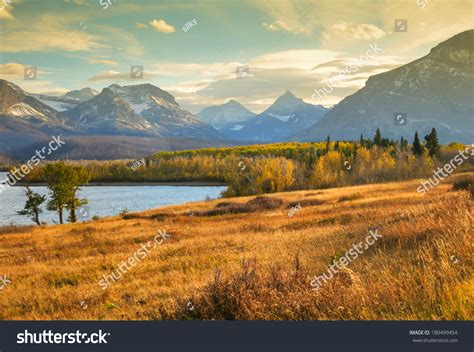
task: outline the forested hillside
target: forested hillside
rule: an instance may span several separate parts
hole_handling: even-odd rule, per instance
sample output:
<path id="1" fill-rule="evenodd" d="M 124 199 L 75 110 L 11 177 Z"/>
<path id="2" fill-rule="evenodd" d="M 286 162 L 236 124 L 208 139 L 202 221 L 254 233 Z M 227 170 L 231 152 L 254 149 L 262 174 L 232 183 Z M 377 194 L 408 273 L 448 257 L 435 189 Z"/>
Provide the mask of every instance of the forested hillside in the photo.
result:
<path id="1" fill-rule="evenodd" d="M 466 146 L 459 144 L 452 144 L 448 146 L 438 146 L 436 154 L 430 156 L 430 150 L 420 144 L 418 151 L 409 146 L 406 140 L 395 142 L 377 137 L 373 140 L 362 139 L 358 142 L 284 143 L 225 148 L 212 148 L 172 152 L 159 152 L 145 158 L 140 162 L 132 160 L 108 161 L 75 161 L 70 163 L 84 165 L 92 174 L 91 182 L 225 182 L 229 187 L 225 194 L 227 196 L 249 195 L 303 189 L 322 188 L 410 179 L 430 176 L 437 166 L 445 163 Z M 27 182 L 42 182 L 42 164 L 31 172 L 26 179 Z M 473 166 L 472 160 L 460 166 L 460 170 L 467 170 Z"/>

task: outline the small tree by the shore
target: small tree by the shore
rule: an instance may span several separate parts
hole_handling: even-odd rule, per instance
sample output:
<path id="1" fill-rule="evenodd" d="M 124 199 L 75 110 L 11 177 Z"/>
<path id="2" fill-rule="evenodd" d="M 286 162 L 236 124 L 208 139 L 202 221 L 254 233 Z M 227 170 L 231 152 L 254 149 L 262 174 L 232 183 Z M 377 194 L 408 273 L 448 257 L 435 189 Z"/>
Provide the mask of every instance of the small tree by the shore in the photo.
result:
<path id="1" fill-rule="evenodd" d="M 44 178 L 47 183 L 50 191 L 51 199 L 48 203 L 48 210 L 54 211 L 58 212 L 59 220 L 60 224 L 63 224 L 63 213 L 66 208 L 70 213 L 68 220 L 73 223 L 77 221 L 76 213 L 76 209 L 82 205 L 87 204 L 87 199 L 78 199 L 76 195 L 80 187 L 88 183 L 90 179 L 90 173 L 84 168 L 80 166 L 68 166 L 62 161 L 46 165 L 44 172 Z"/>
<path id="2" fill-rule="evenodd" d="M 30 187 L 26 186 L 24 189 L 24 194 L 26 195 L 27 199 L 23 210 L 17 212 L 17 214 L 22 215 L 29 216 L 39 227 L 41 224 L 39 219 L 39 215 L 43 212 L 41 205 L 45 202 L 46 196 L 41 195 L 32 191 Z"/>

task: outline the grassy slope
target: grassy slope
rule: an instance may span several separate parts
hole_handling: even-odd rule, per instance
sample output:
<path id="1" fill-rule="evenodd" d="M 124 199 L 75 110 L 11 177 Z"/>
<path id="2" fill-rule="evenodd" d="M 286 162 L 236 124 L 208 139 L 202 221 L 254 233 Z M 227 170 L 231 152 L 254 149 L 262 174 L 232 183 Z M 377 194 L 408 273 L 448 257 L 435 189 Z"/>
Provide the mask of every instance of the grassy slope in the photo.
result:
<path id="1" fill-rule="evenodd" d="M 0 319 L 156 319 L 165 318 L 310 319 L 473 319 L 472 246 L 472 201 L 466 192 L 452 192 L 450 184 L 441 185 L 421 197 L 416 191 L 418 181 L 272 194 L 286 202 L 301 202 L 303 208 L 292 218 L 287 217 L 288 207 L 250 213 L 212 216 L 197 216 L 198 212 L 212 209 L 220 200 L 169 207 L 129 215 L 126 219 L 116 217 L 83 224 L 44 227 L 0 228 L 0 275 L 6 275 L 12 282 L 0 292 Z M 378 228 L 383 238 L 348 266 L 349 282 L 336 278 L 316 293 L 308 288 L 311 277 L 326 270 L 331 257 L 338 252 L 344 252 L 366 237 L 369 226 Z M 109 273 L 157 234 L 158 229 L 166 229 L 171 238 L 158 247 L 106 291 L 99 289 L 98 281 L 104 273 Z M 289 292 L 268 283 L 269 268 L 279 263 L 291 277 L 297 253 L 306 271 L 300 285 L 291 286 Z M 240 276 L 242 258 L 257 260 L 259 285 L 242 288 Z M 232 307 L 212 307 L 216 300 L 224 299 L 223 305 L 230 304 L 222 294 L 241 296 L 246 299 L 233 298 Z M 219 287 L 210 285 L 217 267 L 221 268 L 221 277 L 230 278 Z M 189 316 L 186 312 L 189 296 L 196 305 Z M 246 202 L 254 197 L 241 197 L 229 201 Z M 322 200 L 320 205 L 304 204 L 313 199 Z M 341 201 L 341 197 L 359 194 L 355 199 Z"/>

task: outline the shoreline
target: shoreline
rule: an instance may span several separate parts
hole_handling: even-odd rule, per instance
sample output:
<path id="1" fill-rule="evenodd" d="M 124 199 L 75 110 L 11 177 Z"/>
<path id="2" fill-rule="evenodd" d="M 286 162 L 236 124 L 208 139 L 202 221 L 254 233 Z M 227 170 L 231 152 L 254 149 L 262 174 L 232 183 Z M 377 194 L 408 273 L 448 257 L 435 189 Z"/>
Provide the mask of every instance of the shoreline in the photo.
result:
<path id="1" fill-rule="evenodd" d="M 214 187 L 227 186 L 227 183 L 215 182 L 201 182 L 197 181 L 177 182 L 150 182 L 92 182 L 82 187 L 110 186 L 190 186 L 201 187 L 205 186 Z M 11 187 L 16 187 L 29 186 L 33 187 L 38 186 L 42 186 L 46 187 L 48 185 L 45 183 L 24 183 L 20 184 L 16 184 Z"/>

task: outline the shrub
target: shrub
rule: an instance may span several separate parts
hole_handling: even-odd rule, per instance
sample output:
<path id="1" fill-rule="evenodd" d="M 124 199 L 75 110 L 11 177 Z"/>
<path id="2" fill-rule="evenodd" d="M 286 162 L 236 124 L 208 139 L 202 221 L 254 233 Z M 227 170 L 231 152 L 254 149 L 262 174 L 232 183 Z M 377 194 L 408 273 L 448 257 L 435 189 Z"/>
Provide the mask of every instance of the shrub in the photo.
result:
<path id="1" fill-rule="evenodd" d="M 260 211 L 278 209 L 285 203 L 282 199 L 273 197 L 259 196 L 245 203 L 227 202 L 227 201 L 219 203 L 215 206 L 215 208 L 207 211 L 199 212 L 194 213 L 199 216 L 211 216 L 229 214 L 246 213 L 250 213 Z"/>
<path id="2" fill-rule="evenodd" d="M 363 197 L 363 195 L 359 193 L 356 193 L 354 194 L 340 197 L 338 200 L 338 202 L 350 201 L 351 200 L 362 199 Z"/>
<path id="3" fill-rule="evenodd" d="M 263 196 L 259 196 L 247 202 L 247 205 L 251 207 L 253 211 L 264 210 L 269 210 L 276 209 L 283 205 L 284 201 L 279 198 L 269 197 Z"/>
<path id="4" fill-rule="evenodd" d="M 128 213 L 123 211 L 123 212 L 120 213 L 121 217 L 125 220 L 136 219 L 140 219 L 143 217 L 138 213 Z"/>
<path id="5" fill-rule="evenodd" d="M 326 201 L 318 199 L 303 199 L 301 200 L 295 201 L 288 204 L 288 208 L 292 208 L 298 205 L 298 204 L 302 207 L 315 206 L 324 204 Z"/>
<path id="6" fill-rule="evenodd" d="M 453 182 L 453 185 L 452 189 L 456 191 L 462 190 L 466 190 L 470 192 L 471 196 L 474 196 L 474 177 L 463 177 Z"/>

